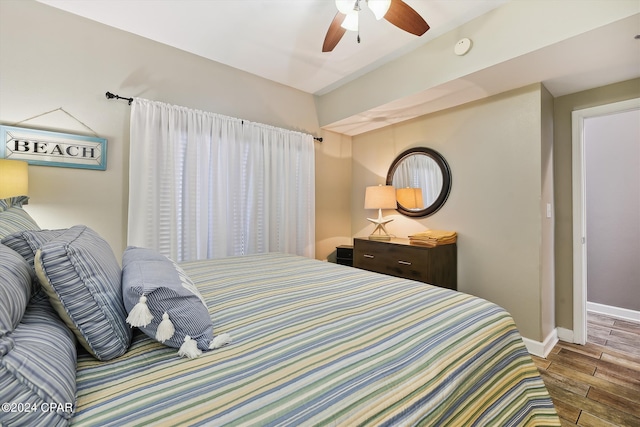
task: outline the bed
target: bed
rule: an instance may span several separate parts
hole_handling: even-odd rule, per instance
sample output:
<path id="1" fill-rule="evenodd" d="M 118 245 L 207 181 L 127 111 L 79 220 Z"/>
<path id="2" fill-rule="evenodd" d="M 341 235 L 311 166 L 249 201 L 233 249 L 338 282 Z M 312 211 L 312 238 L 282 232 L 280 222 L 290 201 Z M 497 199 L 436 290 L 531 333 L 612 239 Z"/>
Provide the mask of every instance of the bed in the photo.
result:
<path id="1" fill-rule="evenodd" d="M 180 268 L 196 286 L 205 302 L 215 334 L 230 334 L 232 343 L 191 358 L 180 357 L 175 348 L 162 344 L 134 327 L 124 354 L 102 361 L 77 344 L 72 410 L 50 410 L 37 415 L 50 417 L 41 425 L 105 426 L 195 425 L 218 426 L 324 425 L 339 426 L 371 425 L 486 426 L 560 426 L 554 406 L 509 313 L 494 304 L 466 294 L 416 282 L 288 254 L 268 253 L 212 260 L 181 263 Z M 15 413 L 2 412 L 0 425 L 20 425 Z M 0 366 L 0 386 L 6 379 L 6 362 Z M 52 402 L 52 396 L 44 396 L 41 401 Z"/>

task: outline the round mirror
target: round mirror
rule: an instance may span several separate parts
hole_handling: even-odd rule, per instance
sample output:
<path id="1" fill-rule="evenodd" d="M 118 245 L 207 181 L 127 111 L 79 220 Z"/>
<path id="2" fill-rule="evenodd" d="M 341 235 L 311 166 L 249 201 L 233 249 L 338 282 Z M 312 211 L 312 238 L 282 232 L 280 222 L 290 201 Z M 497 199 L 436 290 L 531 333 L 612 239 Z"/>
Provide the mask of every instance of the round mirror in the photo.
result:
<path id="1" fill-rule="evenodd" d="M 423 147 L 408 149 L 398 156 L 391 165 L 387 177 L 386 184 L 395 186 L 398 205 L 397 209 L 400 213 L 412 217 L 423 217 L 431 215 L 441 208 L 447 199 L 451 188 L 451 174 L 449 166 L 446 161 L 439 153 L 432 149 Z"/>

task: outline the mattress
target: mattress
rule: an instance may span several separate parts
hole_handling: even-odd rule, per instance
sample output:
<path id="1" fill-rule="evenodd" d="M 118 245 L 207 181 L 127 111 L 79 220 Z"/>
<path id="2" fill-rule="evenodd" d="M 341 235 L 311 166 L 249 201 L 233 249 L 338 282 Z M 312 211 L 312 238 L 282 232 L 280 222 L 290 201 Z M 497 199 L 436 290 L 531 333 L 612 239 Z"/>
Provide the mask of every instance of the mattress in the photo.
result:
<path id="1" fill-rule="evenodd" d="M 215 333 L 231 333 L 234 343 L 192 359 L 179 358 L 175 349 L 161 345 L 136 331 L 129 352 L 112 361 L 99 362 L 87 354 L 79 353 L 77 376 L 77 404 L 71 425 L 82 426 L 168 425 L 247 426 L 366 425 L 509 426 L 560 425 L 551 400 L 510 315 L 499 306 L 473 296 L 420 283 L 297 256 L 271 253 L 180 264 L 200 289 L 211 314 Z"/>

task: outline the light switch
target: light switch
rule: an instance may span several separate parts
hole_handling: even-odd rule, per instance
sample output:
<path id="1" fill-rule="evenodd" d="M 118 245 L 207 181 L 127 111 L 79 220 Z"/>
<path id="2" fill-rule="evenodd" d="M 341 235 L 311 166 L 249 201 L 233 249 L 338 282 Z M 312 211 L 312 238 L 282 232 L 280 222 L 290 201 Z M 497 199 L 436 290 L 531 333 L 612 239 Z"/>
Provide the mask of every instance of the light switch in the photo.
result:
<path id="1" fill-rule="evenodd" d="M 547 218 L 551 218 L 552 214 L 551 205 L 552 204 L 548 203 L 546 205 L 546 216 Z"/>

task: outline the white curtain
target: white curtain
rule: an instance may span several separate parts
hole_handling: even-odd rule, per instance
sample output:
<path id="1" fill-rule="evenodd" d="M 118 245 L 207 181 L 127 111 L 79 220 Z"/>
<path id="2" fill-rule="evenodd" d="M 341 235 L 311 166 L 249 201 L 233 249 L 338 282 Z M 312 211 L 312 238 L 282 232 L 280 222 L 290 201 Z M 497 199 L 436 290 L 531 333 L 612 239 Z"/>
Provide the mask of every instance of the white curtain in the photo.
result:
<path id="1" fill-rule="evenodd" d="M 163 103 L 137 98 L 132 103 L 131 118 L 129 199 L 128 244 L 152 248 L 177 261 L 194 260 L 275 251 L 315 257 L 315 176 L 313 139 L 310 135 Z"/>

